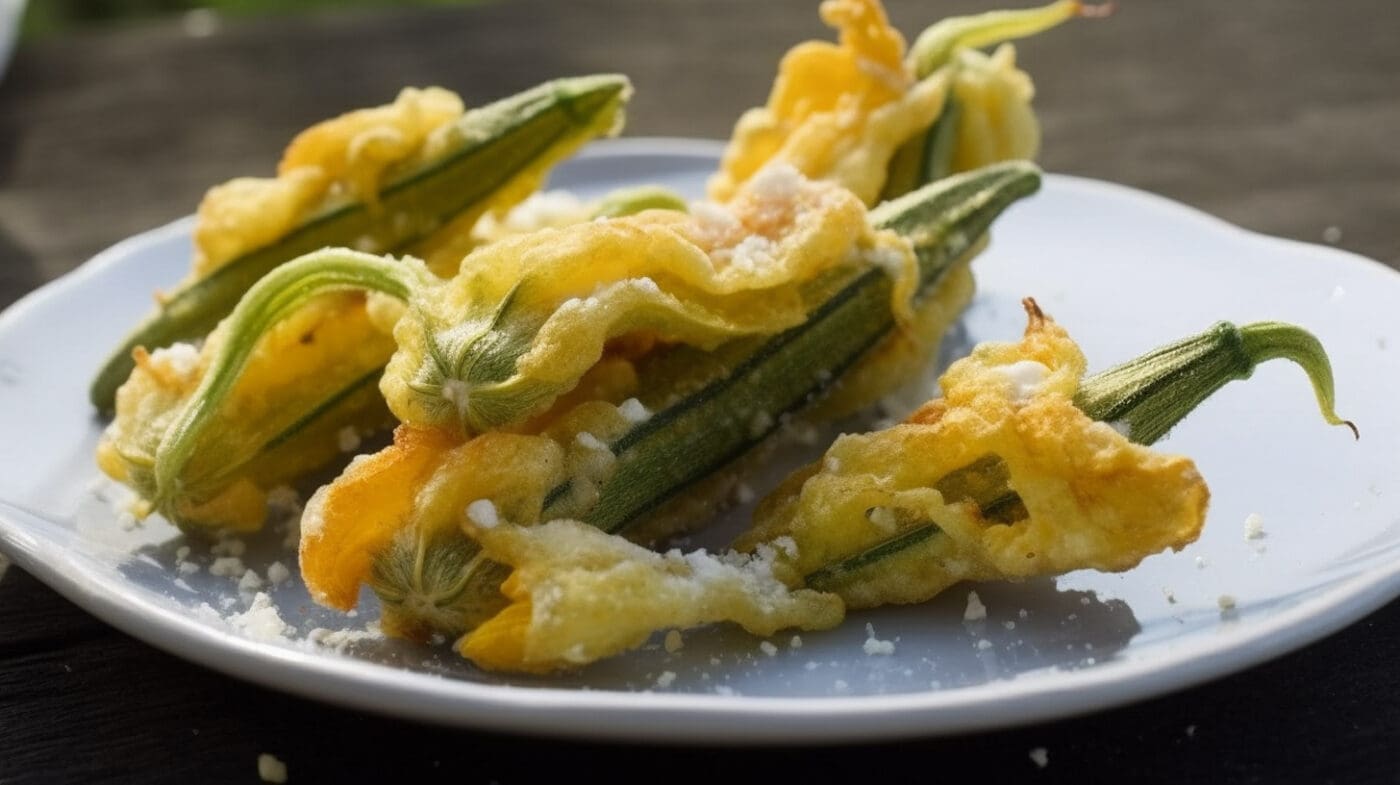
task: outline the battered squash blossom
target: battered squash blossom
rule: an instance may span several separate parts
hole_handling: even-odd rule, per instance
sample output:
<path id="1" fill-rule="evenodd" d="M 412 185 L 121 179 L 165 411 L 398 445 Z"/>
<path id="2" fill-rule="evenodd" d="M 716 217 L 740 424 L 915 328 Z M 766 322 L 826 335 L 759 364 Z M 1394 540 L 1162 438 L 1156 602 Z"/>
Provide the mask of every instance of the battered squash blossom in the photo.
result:
<path id="1" fill-rule="evenodd" d="M 1129 437 L 1152 441 L 1228 380 L 1248 377 L 1257 363 L 1284 356 L 1307 370 L 1327 422 L 1351 426 L 1333 412 L 1331 368 L 1315 338 L 1290 324 L 1262 323 L 1239 328 L 1224 324 L 1085 381 L 1085 358 L 1066 333 L 1028 299 L 1029 326 L 1019 343 L 981 345 L 940 378 L 941 396 L 892 429 L 841 437 L 817 464 L 796 473 L 758 506 L 753 527 L 729 554 L 656 554 L 576 523 L 560 521 L 528 529 L 503 522 L 491 505 L 468 508 L 467 529 L 480 540 L 486 556 L 514 567 L 502 590 L 511 604 L 461 639 L 459 651 L 484 668 L 534 672 L 576 667 L 639 645 L 655 631 L 730 620 L 761 636 L 782 626 L 821 630 L 839 623 L 845 608 L 924 601 L 962 580 L 1016 580 L 1083 569 L 1127 571 L 1149 555 L 1186 546 L 1201 533 L 1209 495 L 1204 481 L 1189 458 L 1156 453 Z M 1118 418 L 1112 424 L 1095 419 L 1086 410 Z"/>
<path id="2" fill-rule="evenodd" d="M 1060 0 L 1042 8 L 949 18 L 927 29 L 907 53 L 903 36 L 891 26 L 878 0 L 827 0 L 820 5 L 821 19 L 839 32 L 839 44 L 811 40 L 794 47 L 784 56 L 766 106 L 747 111 L 738 121 L 718 172 L 709 183 L 710 196 L 721 201 L 771 161 L 787 162 L 809 177 L 837 181 L 869 204 L 905 193 L 940 177 L 1002 161 L 1035 158 L 1039 145 L 1039 125 L 1030 106 L 1034 91 L 1028 74 L 1016 68 L 1014 47 L 1004 43 L 990 56 L 977 49 L 1041 32 L 1074 17 L 1101 15 L 1105 9 L 1071 0 Z"/>
<path id="3" fill-rule="evenodd" d="M 628 89 L 626 79 L 603 76 L 553 82 L 469 113 L 453 93 L 437 88 L 405 89 L 393 104 L 348 113 L 304 130 L 287 148 L 275 178 L 239 178 L 211 189 L 201 204 L 195 230 L 195 256 L 189 276 L 133 338 L 135 348 L 118 352 L 98 382 L 132 368 L 115 397 L 116 416 L 98 448 L 98 463 L 108 475 L 135 488 L 145 501 L 137 513 L 159 512 L 188 530 L 252 530 L 262 526 L 267 491 L 334 462 L 345 448 L 394 422 L 375 386 L 395 346 L 391 333 L 403 310 L 398 300 L 351 291 L 326 291 L 278 311 L 284 319 L 253 339 L 217 327 L 198 349 L 186 340 L 199 340 L 256 281 L 299 254 L 326 244 L 354 245 L 364 249 L 409 247 L 426 259 L 429 270 L 450 272 L 478 239 L 471 236 L 478 219 L 506 211 L 534 191 L 552 166 L 589 139 L 617 128 Z M 229 343 L 250 343 L 251 353 L 217 417 L 178 475 L 159 488 L 154 473 L 159 444 L 197 388 L 211 361 Z"/>

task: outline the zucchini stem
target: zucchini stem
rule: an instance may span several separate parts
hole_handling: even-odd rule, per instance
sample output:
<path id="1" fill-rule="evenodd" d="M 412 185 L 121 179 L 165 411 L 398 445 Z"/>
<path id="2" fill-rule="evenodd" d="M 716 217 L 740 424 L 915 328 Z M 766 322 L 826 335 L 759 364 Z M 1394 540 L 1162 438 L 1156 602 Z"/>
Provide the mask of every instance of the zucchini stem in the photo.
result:
<path id="1" fill-rule="evenodd" d="M 1115 3 L 1088 4 L 1075 0 L 1058 0 L 1047 5 L 1029 9 L 994 11 L 980 14 L 947 18 L 927 28 L 918 37 L 909 52 L 908 61 L 918 78 L 924 79 L 949 62 L 958 49 L 985 47 L 1005 41 L 1033 36 L 1075 17 L 1102 18 L 1111 15 L 1115 9 Z"/>

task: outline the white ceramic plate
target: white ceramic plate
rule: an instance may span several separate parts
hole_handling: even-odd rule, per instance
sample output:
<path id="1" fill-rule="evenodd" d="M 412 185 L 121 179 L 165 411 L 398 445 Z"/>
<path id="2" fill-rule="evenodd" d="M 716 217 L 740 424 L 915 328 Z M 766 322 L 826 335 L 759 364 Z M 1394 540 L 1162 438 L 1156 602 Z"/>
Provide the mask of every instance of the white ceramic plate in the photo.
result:
<path id="1" fill-rule="evenodd" d="M 504 679 L 478 672 L 447 650 L 371 639 L 335 652 L 301 640 L 267 643 L 249 639 L 197 606 L 239 612 L 248 606 L 231 579 L 173 570 L 174 551 L 186 542 L 160 521 L 129 531 L 120 525 L 90 459 L 101 426 L 85 400 L 86 383 L 105 353 L 149 305 L 151 291 L 177 281 L 188 263 L 190 223 L 187 219 L 126 241 L 10 308 L 0 322 L 0 550 L 96 616 L 145 641 L 229 674 L 315 698 L 435 722 L 573 736 L 711 743 L 872 739 L 960 731 L 1041 720 L 1144 698 L 1253 665 L 1337 630 L 1400 594 L 1400 455 L 1394 399 L 1400 276 L 1376 263 L 1337 251 L 1254 235 L 1164 199 L 1110 184 L 1051 175 L 1039 195 L 1015 207 L 995 225 L 991 248 L 975 263 L 980 289 L 952 344 L 1014 339 L 1025 326 L 1018 299 L 1031 294 L 1079 339 L 1095 370 L 1222 320 L 1291 320 L 1313 329 L 1333 354 L 1341 412 L 1361 425 L 1363 440 L 1321 422 L 1303 374 L 1279 362 L 1217 394 L 1162 445 L 1195 457 L 1214 493 L 1202 540 L 1181 552 L 1156 555 L 1125 574 L 1073 573 L 1054 581 L 976 586 L 989 611 L 986 621 L 964 623 L 965 586 L 926 605 L 853 614 L 834 632 L 803 635 L 799 649 L 784 635 L 770 657 L 752 639 L 723 627 L 688 633 L 684 649 L 671 655 L 658 645 L 561 679 Z M 713 143 L 630 139 L 600 145 L 559 170 L 553 184 L 587 196 L 625 183 L 656 182 L 698 195 L 719 151 Z M 360 627 L 375 614 L 371 602 L 352 620 L 314 607 L 295 578 L 270 592 L 283 617 L 303 636 L 313 627 Z M 293 559 L 276 530 L 251 540 L 243 561 L 264 576 L 271 561 Z M 890 656 L 864 654 L 867 627 L 896 646 Z M 1262 514 L 1267 538 L 1246 541 L 1243 522 L 1250 513 Z M 209 548 L 194 543 L 190 560 L 208 566 Z M 1237 609 L 1222 615 L 1217 599 L 1233 595 Z"/>

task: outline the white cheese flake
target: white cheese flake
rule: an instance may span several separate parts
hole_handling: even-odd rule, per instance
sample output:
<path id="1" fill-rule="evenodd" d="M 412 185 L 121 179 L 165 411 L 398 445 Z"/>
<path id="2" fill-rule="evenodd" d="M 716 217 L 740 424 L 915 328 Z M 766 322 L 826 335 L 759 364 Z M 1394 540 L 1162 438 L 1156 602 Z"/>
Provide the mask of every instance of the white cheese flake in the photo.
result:
<path id="1" fill-rule="evenodd" d="M 759 648 L 762 653 L 769 657 L 774 657 L 778 652 L 778 648 L 772 642 L 764 640 L 759 644 Z"/>
<path id="2" fill-rule="evenodd" d="M 682 633 L 678 630 L 673 629 L 668 632 L 664 639 L 664 650 L 673 654 L 679 651 L 683 648 L 684 644 Z"/>
<path id="3" fill-rule="evenodd" d="M 804 183 L 804 178 L 792 165 L 782 162 L 775 162 L 764 166 L 746 184 L 746 190 L 761 200 L 785 204 L 789 204 L 797 197 Z"/>
<path id="4" fill-rule="evenodd" d="M 1228 612 L 1234 610 L 1237 604 L 1236 600 L 1231 594 L 1221 594 L 1217 599 L 1217 605 L 1222 612 Z"/>
<path id="5" fill-rule="evenodd" d="M 891 640 L 880 640 L 876 636 L 873 624 L 867 623 L 866 626 L 867 638 L 863 645 L 863 651 L 868 656 L 886 656 L 895 654 L 895 643 Z"/>
<path id="6" fill-rule="evenodd" d="M 800 649 L 803 645 L 803 641 L 800 635 L 793 635 L 789 642 L 789 648 L 794 649 Z"/>
<path id="7" fill-rule="evenodd" d="M 188 380 L 197 372 L 200 362 L 200 351 L 190 343 L 179 342 L 156 350 L 150 353 L 149 358 L 151 365 L 159 370 L 173 375 L 183 380 Z"/>
<path id="8" fill-rule="evenodd" d="M 979 595 L 974 591 L 969 591 L 964 615 L 964 620 L 970 622 L 984 620 L 987 616 L 987 609 L 980 599 Z"/>
<path id="9" fill-rule="evenodd" d="M 467 517 L 478 526 L 485 529 L 491 529 L 498 525 L 500 520 L 494 503 L 486 499 L 478 499 L 467 505 L 466 512 Z"/>
<path id="10" fill-rule="evenodd" d="M 591 433 L 585 431 L 577 434 L 576 441 L 580 446 L 590 450 L 611 452 L 610 447 Z"/>
<path id="11" fill-rule="evenodd" d="M 284 622 L 270 597 L 266 593 L 258 592 L 254 598 L 249 609 L 243 613 L 230 615 L 227 620 L 231 627 L 250 639 L 265 642 L 285 641 L 292 628 Z"/>
<path id="12" fill-rule="evenodd" d="M 1029 360 L 1024 360 L 997 367 L 997 371 L 1011 384 L 1011 396 L 1014 403 L 1021 404 L 1027 402 L 1038 390 L 1040 386 L 1050 374 L 1050 369 L 1042 363 Z"/>
<path id="13" fill-rule="evenodd" d="M 1244 526 L 1244 536 L 1246 540 L 1255 540 L 1263 538 L 1267 536 L 1263 527 L 1263 517 L 1258 513 L 1251 513 L 1245 517 Z"/>
<path id="14" fill-rule="evenodd" d="M 239 592 L 250 594 L 263 587 L 264 583 L 258 574 L 251 569 L 247 569 L 239 580 L 238 586 Z"/>
<path id="15" fill-rule="evenodd" d="M 223 556 L 214 559 L 209 568 L 210 574 L 220 577 L 226 577 L 233 578 L 240 577 L 245 573 L 246 569 L 241 559 L 236 556 Z"/>
<path id="16" fill-rule="evenodd" d="M 637 398 L 633 397 L 622 402 L 618 407 L 619 414 L 628 422 L 634 424 L 638 424 L 644 422 L 650 418 L 651 414 L 647 409 Z"/>
<path id="17" fill-rule="evenodd" d="M 1047 767 L 1049 762 L 1048 751 L 1045 747 L 1037 747 L 1030 750 L 1028 754 L 1033 763 L 1039 768 L 1043 769 Z"/>
<path id="18" fill-rule="evenodd" d="M 267 578 L 273 585 L 278 585 L 290 579 L 291 573 L 289 569 L 280 561 L 276 561 L 269 565 L 267 572 Z"/>

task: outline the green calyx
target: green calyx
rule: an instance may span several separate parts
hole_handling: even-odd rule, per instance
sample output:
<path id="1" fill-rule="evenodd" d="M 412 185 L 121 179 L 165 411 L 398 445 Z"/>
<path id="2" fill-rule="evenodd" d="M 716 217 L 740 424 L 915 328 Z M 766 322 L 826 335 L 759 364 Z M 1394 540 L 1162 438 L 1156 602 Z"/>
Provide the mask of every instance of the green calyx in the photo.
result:
<path id="1" fill-rule="evenodd" d="M 1217 390 L 1232 381 L 1248 379 L 1259 364 L 1274 359 L 1287 359 L 1299 365 L 1310 378 L 1323 419 L 1331 425 L 1345 425 L 1359 436 L 1354 424 L 1336 415 L 1333 376 L 1329 360 L 1319 341 L 1303 328 L 1280 322 L 1259 322 L 1240 327 L 1222 321 L 1207 330 L 1085 379 L 1075 397 L 1075 405 L 1095 420 L 1126 425 L 1129 439 L 1146 446 L 1154 443 Z"/>
<path id="2" fill-rule="evenodd" d="M 219 344 L 200 383 L 157 448 L 154 469 L 156 493 L 152 500 L 159 509 L 179 494 L 179 478 L 206 428 L 211 424 L 236 383 L 263 334 L 313 298 L 332 292 L 351 290 L 380 292 L 405 301 L 434 279 L 417 260 L 396 260 L 343 249 L 327 249 L 306 255 L 273 270 L 251 288 L 231 314 L 225 326 L 224 340 Z"/>

